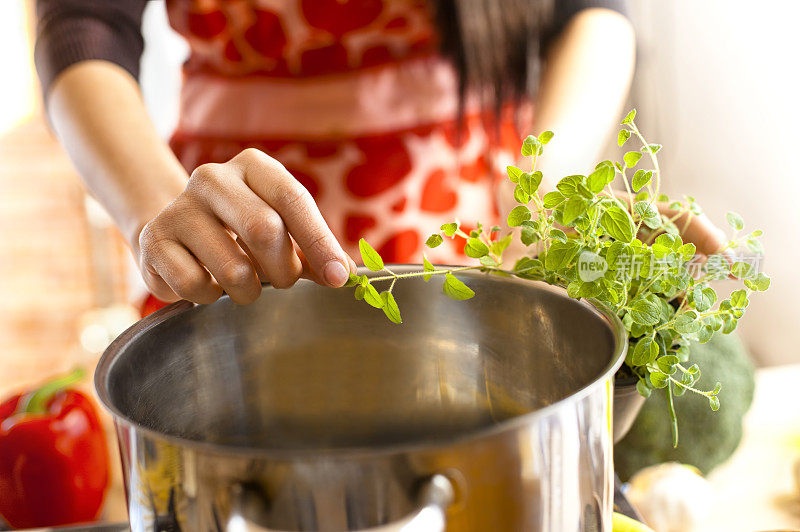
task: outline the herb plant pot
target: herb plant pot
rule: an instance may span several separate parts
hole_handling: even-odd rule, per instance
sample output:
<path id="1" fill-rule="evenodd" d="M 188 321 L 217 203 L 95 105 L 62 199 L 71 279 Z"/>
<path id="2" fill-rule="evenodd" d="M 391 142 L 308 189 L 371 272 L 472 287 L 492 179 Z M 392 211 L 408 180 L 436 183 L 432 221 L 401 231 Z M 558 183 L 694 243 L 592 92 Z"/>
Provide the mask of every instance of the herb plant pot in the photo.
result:
<path id="1" fill-rule="evenodd" d="M 626 377 L 615 377 L 613 408 L 613 440 L 615 444 L 622 439 L 627 434 L 640 411 L 646 399 L 636 390 L 637 377 L 624 376 Z"/>

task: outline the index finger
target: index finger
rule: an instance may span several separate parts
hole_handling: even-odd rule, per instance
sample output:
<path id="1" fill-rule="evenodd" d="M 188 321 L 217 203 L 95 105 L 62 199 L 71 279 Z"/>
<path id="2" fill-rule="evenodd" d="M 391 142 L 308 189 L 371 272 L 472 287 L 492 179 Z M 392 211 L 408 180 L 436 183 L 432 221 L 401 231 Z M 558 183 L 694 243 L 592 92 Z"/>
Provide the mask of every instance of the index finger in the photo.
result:
<path id="1" fill-rule="evenodd" d="M 293 238 L 300 248 L 317 278 L 334 287 L 342 286 L 348 280 L 350 269 L 350 260 L 328 226 L 311 195 L 279 162 L 260 151 L 252 148 L 243 151 L 231 160 L 242 167 L 245 183 L 280 215 Z"/>

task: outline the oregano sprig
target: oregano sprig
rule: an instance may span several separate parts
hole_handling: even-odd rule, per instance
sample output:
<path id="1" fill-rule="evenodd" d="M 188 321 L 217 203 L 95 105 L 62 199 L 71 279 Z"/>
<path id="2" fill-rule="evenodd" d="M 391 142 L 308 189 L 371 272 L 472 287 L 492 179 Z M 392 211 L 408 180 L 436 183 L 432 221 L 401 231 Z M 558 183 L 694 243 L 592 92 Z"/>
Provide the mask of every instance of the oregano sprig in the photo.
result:
<path id="1" fill-rule="evenodd" d="M 605 304 L 619 316 L 628 333 L 629 348 L 625 363 L 628 372 L 637 379 L 636 389 L 645 397 L 662 388 L 666 394 L 675 447 L 678 442 L 677 421 L 673 398 L 689 391 L 706 397 L 712 410 L 719 409 L 720 382 L 709 390 L 699 387 L 700 367 L 690 362 L 690 341 L 708 342 L 717 332 L 732 333 L 748 305 L 751 293 L 769 289 L 770 279 L 749 260 L 731 260 L 732 253 L 746 247 L 751 254 L 742 259 L 758 259 L 763 252 L 759 230 L 743 233 L 745 225 L 740 215 L 729 213 L 726 218 L 734 233 L 718 253 L 698 262 L 695 245 L 681 239 L 692 218 L 703 213 L 693 196 L 674 201 L 661 192 L 661 171 L 657 157 L 662 145 L 648 142 L 635 124 L 636 110 L 630 111 L 623 120 L 617 138 L 620 148 L 634 137 L 641 146 L 625 153 L 621 161 L 602 161 L 587 175 L 570 175 L 559 180 L 554 189 L 543 194 L 539 190 L 544 176 L 535 167 L 553 133 L 549 131 L 525 137 L 520 154 L 533 159 L 531 173 L 509 165 L 507 171 L 517 204 L 507 215 L 506 224 L 518 230 L 500 236 L 501 228 L 496 226 L 488 230 L 481 224 L 466 234 L 457 220 L 445 223 L 425 241 L 428 248 L 436 248 L 447 239 L 464 238 L 464 253 L 478 263 L 461 267 L 436 267 L 423 255 L 422 271 L 397 274 L 388 269 L 379 254 L 363 239 L 358 243 L 363 262 L 371 271 L 384 273 L 374 277 L 351 275 L 347 285 L 355 288 L 355 297 L 383 311 L 394 324 L 403 322 L 392 292 L 398 279 L 422 277 L 424 281 L 443 276 L 443 294 L 455 300 L 470 299 L 476 294 L 455 275 L 460 271 L 474 270 L 541 281 L 564 287 L 571 298 L 592 298 Z M 504 265 L 503 254 L 516 236 L 531 251 L 509 268 Z M 722 300 L 709 282 L 727 278 L 740 279 L 744 285 Z M 615 192 L 611 185 L 619 179 L 625 192 Z M 375 283 L 389 283 L 381 293 L 375 287 Z M 658 204 L 665 204 L 669 210 L 659 211 Z M 648 160 L 652 168 L 638 167 Z"/>

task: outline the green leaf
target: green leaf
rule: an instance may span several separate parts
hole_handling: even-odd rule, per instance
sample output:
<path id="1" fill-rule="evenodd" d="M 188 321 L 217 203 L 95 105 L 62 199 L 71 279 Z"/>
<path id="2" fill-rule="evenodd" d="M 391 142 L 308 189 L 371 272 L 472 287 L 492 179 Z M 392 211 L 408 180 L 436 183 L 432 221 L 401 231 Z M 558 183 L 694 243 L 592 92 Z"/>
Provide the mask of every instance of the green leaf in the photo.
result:
<path id="1" fill-rule="evenodd" d="M 538 139 L 541 143 L 541 144 L 545 145 L 554 137 L 554 133 L 551 131 L 547 130 L 539 134 Z"/>
<path id="2" fill-rule="evenodd" d="M 619 147 L 622 147 L 627 141 L 630 137 L 631 135 L 630 131 L 626 130 L 627 129 L 623 129 L 619 131 L 618 136 L 617 142 Z"/>
<path id="3" fill-rule="evenodd" d="M 742 220 L 741 216 L 734 212 L 727 212 L 726 217 L 727 222 L 734 230 L 739 230 L 743 229 L 744 225 L 743 218 Z"/>
<path id="4" fill-rule="evenodd" d="M 642 153 L 637 151 L 630 151 L 623 156 L 623 160 L 627 168 L 631 168 L 635 166 L 642 157 Z"/>
<path id="5" fill-rule="evenodd" d="M 634 204 L 633 209 L 646 226 L 652 229 L 655 229 L 661 226 L 661 218 L 658 212 L 652 204 L 648 201 L 639 201 Z"/>
<path id="6" fill-rule="evenodd" d="M 565 226 L 571 224 L 575 219 L 586 211 L 587 203 L 585 199 L 581 196 L 574 196 L 567 201 L 563 210 L 562 222 Z"/>
<path id="7" fill-rule="evenodd" d="M 746 290 L 742 289 L 731 292 L 730 302 L 733 307 L 738 308 L 745 308 L 749 303 Z"/>
<path id="8" fill-rule="evenodd" d="M 565 197 L 560 191 L 552 191 L 545 194 L 543 198 L 543 204 L 546 209 L 551 209 L 555 207 L 564 201 Z"/>
<path id="9" fill-rule="evenodd" d="M 614 179 L 615 175 L 614 169 L 612 167 L 603 165 L 587 176 L 587 188 L 592 192 L 596 194 L 603 190 L 604 187 Z"/>
<path id="10" fill-rule="evenodd" d="M 658 305 L 647 299 L 637 299 L 631 306 L 630 314 L 633 320 L 637 323 L 644 325 L 654 326 L 660 321 L 660 310 Z"/>
<path id="11" fill-rule="evenodd" d="M 698 312 L 705 312 L 711 308 L 716 301 L 716 293 L 711 287 L 703 287 L 697 284 L 692 291 L 692 297 L 695 307 Z"/>
<path id="12" fill-rule="evenodd" d="M 621 123 L 621 125 L 630 124 L 632 124 L 635 118 L 636 114 L 636 110 L 635 108 L 628 112 L 628 113 Z"/>
<path id="13" fill-rule="evenodd" d="M 500 257 L 509 246 L 513 239 L 513 235 L 510 233 L 502 238 L 492 243 L 490 247 L 490 252 Z"/>
<path id="14" fill-rule="evenodd" d="M 657 345 L 653 338 L 648 336 L 641 339 L 637 342 L 634 348 L 632 360 L 632 363 L 637 366 L 645 365 L 655 360 L 659 350 Z"/>
<path id="15" fill-rule="evenodd" d="M 636 388 L 639 394 L 645 398 L 650 397 L 651 393 L 651 389 L 647 385 L 645 380 L 641 379 L 637 381 Z"/>
<path id="16" fill-rule="evenodd" d="M 520 225 L 525 221 L 530 220 L 531 216 L 531 212 L 527 207 L 523 205 L 518 206 L 513 208 L 510 212 L 507 219 L 507 224 L 511 227 L 516 227 Z"/>
<path id="17" fill-rule="evenodd" d="M 744 284 L 750 289 L 756 291 L 765 291 L 769 288 L 770 284 L 770 279 L 766 274 L 762 273 L 758 273 L 754 279 L 745 279 Z"/>
<path id="18" fill-rule="evenodd" d="M 526 205 L 530 202 L 531 198 L 530 194 L 526 193 L 520 185 L 517 185 L 514 190 L 513 194 L 514 198 L 519 204 Z"/>
<path id="19" fill-rule="evenodd" d="M 718 397 L 716 396 L 711 396 L 707 399 L 709 399 L 709 404 L 712 411 L 718 411 L 720 407 L 720 402 Z"/>
<path id="20" fill-rule="evenodd" d="M 661 144 L 650 144 L 647 146 L 643 146 L 640 150 L 644 153 L 652 152 L 653 154 L 657 153 L 661 150 L 662 146 Z"/>
<path id="21" fill-rule="evenodd" d="M 431 264 L 425 255 L 423 253 L 423 268 L 425 272 L 433 272 L 435 271 L 435 267 Z M 423 276 L 424 281 L 429 281 L 432 276 L 432 273 L 428 273 Z"/>
<path id="22" fill-rule="evenodd" d="M 731 270 L 731 274 L 735 277 L 741 279 L 750 278 L 755 272 L 755 271 L 752 265 L 744 262 L 737 262 L 732 265 Z"/>
<path id="23" fill-rule="evenodd" d="M 527 157 L 539 152 L 541 145 L 540 141 L 535 137 L 529 134 L 525 139 L 522 146 L 521 151 L 522 155 Z"/>
<path id="24" fill-rule="evenodd" d="M 362 237 L 359 242 L 359 248 L 363 263 L 369 269 L 373 271 L 381 271 L 384 267 L 384 263 L 381 257 L 373 247 Z"/>
<path id="25" fill-rule="evenodd" d="M 465 246 L 464 251 L 466 255 L 472 258 L 479 258 L 484 256 L 489 253 L 489 248 L 484 242 L 477 238 L 470 238 L 467 242 Z"/>
<path id="26" fill-rule="evenodd" d="M 383 308 L 385 301 L 377 291 L 371 284 L 365 285 L 364 299 L 368 304 L 376 308 Z"/>
<path id="27" fill-rule="evenodd" d="M 684 261 L 688 261 L 692 259 L 695 255 L 696 251 L 696 246 L 692 243 L 688 243 L 682 245 L 675 251 L 682 256 Z"/>
<path id="28" fill-rule="evenodd" d="M 520 240 L 524 245 L 529 246 L 539 240 L 536 230 L 533 228 L 524 224 L 521 227 Z"/>
<path id="29" fill-rule="evenodd" d="M 466 300 L 472 298 L 476 293 L 465 284 L 450 273 L 445 274 L 445 281 L 443 285 L 443 291 L 446 296 L 456 300 Z"/>
<path id="30" fill-rule="evenodd" d="M 490 255 L 486 255 L 482 257 L 480 257 L 479 261 L 483 266 L 490 267 L 495 267 L 499 266 L 499 264 L 495 258 Z"/>
<path id="31" fill-rule="evenodd" d="M 398 306 L 391 292 L 385 291 L 380 294 L 383 301 L 383 310 L 387 317 L 395 324 L 401 324 L 402 320 Z"/>
<path id="32" fill-rule="evenodd" d="M 649 185 L 652 180 L 653 174 L 653 170 L 646 170 L 638 169 L 634 174 L 631 184 L 633 190 L 637 191 L 646 186 Z"/>
<path id="33" fill-rule="evenodd" d="M 507 166 L 506 170 L 509 178 L 512 183 L 518 183 L 519 179 L 522 174 L 522 170 L 517 167 L 513 166 Z"/>
<path id="34" fill-rule="evenodd" d="M 358 300 L 363 300 L 365 295 L 366 290 L 364 285 L 358 285 L 355 290 L 355 299 Z"/>
<path id="35" fill-rule="evenodd" d="M 443 224 L 440 228 L 445 234 L 448 237 L 452 238 L 458 229 L 458 224 L 453 222 Z"/>
<path id="36" fill-rule="evenodd" d="M 359 276 L 352 273 L 350 273 L 349 276 L 348 280 L 345 284 L 344 286 L 347 287 L 351 287 L 356 286 L 358 285 L 360 280 Z"/>
<path id="37" fill-rule="evenodd" d="M 680 362 L 677 356 L 673 355 L 667 355 L 660 357 L 656 360 L 656 364 L 661 371 L 667 375 L 671 375 L 675 373 L 677 364 Z"/>
<path id="38" fill-rule="evenodd" d="M 570 241 L 566 242 L 554 241 L 551 244 L 546 254 L 544 264 L 547 269 L 553 271 L 560 269 L 568 265 L 577 254 L 581 247 L 577 243 Z"/>
<path id="39" fill-rule="evenodd" d="M 663 373 L 659 371 L 650 371 L 649 377 L 651 382 L 655 388 L 664 388 L 668 381 L 668 377 Z"/>
<path id="40" fill-rule="evenodd" d="M 556 240 L 564 243 L 568 241 L 567 235 L 561 230 L 557 228 L 552 228 L 549 233 L 549 237 L 554 240 Z"/>
<path id="41" fill-rule="evenodd" d="M 601 217 L 600 223 L 607 234 L 616 240 L 626 243 L 633 240 L 635 228 L 630 214 L 625 210 L 615 205 L 608 208 Z"/>
<path id="42" fill-rule="evenodd" d="M 442 244 L 443 240 L 442 236 L 439 234 L 432 234 L 425 242 L 426 246 L 430 248 L 434 248 Z"/>
<path id="43" fill-rule="evenodd" d="M 685 312 L 678 316 L 676 319 L 674 327 L 680 334 L 693 334 L 699 331 L 703 324 L 697 319 L 697 315 L 693 312 Z"/>

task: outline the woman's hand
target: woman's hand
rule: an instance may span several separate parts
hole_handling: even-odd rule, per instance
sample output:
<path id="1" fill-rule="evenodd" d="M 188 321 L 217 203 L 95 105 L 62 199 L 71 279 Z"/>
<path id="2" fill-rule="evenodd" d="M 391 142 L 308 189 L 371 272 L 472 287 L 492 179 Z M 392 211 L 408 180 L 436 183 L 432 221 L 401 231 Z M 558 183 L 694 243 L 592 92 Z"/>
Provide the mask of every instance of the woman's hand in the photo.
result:
<path id="1" fill-rule="evenodd" d="M 219 298 L 224 290 L 235 303 L 246 304 L 258 299 L 262 280 L 277 288 L 289 288 L 302 276 L 331 287 L 343 286 L 356 264 L 343 250 L 327 225 L 310 194 L 278 161 L 253 148 L 243 151 L 225 164 L 204 164 L 194 171 L 184 191 L 144 227 L 139 235 L 137 258 L 143 278 L 154 296 L 166 301 L 182 298 L 199 303 L 210 303 Z"/>

